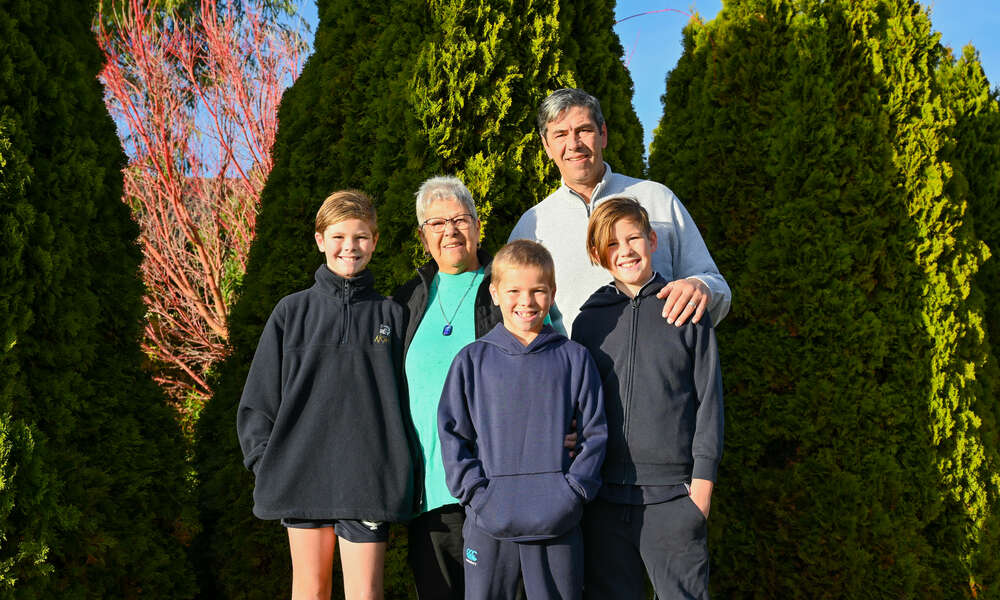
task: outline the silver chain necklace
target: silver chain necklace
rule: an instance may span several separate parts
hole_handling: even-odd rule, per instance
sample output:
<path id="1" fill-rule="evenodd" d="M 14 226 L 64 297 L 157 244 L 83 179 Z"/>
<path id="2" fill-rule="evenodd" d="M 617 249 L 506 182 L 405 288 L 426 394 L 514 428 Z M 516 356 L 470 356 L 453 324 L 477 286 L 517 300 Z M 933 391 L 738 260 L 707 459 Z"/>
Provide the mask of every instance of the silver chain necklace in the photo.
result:
<path id="1" fill-rule="evenodd" d="M 479 274 L 479 270 L 478 268 L 470 281 L 469 285 L 463 294 L 459 302 L 450 319 L 447 317 L 441 301 L 441 278 L 439 273 L 438 290 L 437 297 L 439 308 L 446 323 L 442 331 L 442 336 L 450 336 L 453 331 L 452 321 L 456 316 L 461 306 L 476 280 Z"/>

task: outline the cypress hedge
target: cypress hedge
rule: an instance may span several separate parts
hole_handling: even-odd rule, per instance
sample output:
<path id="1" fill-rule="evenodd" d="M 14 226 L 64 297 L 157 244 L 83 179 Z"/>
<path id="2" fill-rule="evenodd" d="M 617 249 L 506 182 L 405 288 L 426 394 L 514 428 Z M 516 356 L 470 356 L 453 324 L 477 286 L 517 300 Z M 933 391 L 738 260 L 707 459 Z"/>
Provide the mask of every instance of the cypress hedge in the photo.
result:
<path id="1" fill-rule="evenodd" d="M 558 175 L 544 154 L 534 126 L 534 109 L 551 90 L 592 80 L 591 92 L 612 105 L 617 119 L 637 125 L 619 132 L 621 151 L 609 161 L 624 172 L 641 172 L 641 152 L 629 154 L 624 148 L 641 148 L 641 130 L 630 106 L 631 82 L 617 55 L 603 56 L 621 50 L 614 40 L 610 9 L 592 14 L 589 21 L 566 16 L 575 5 L 552 2 L 490 1 L 469 4 L 459 0 L 372 2 L 363 7 L 345 0 L 319 1 L 319 21 L 313 53 L 295 84 L 285 93 L 279 114 L 279 132 L 274 149 L 275 166 L 263 191 L 257 233 L 240 296 L 231 314 L 231 356 L 220 366 L 214 386 L 216 394 L 202 413 L 196 437 L 197 470 L 201 481 L 199 503 L 204 531 L 198 542 L 202 593 L 212 597 L 269 598 L 288 593 L 290 570 L 286 538 L 277 523 L 257 521 L 251 514 L 252 477 L 243 469 L 235 432 L 236 408 L 258 338 L 269 312 L 280 297 L 311 284 L 313 271 L 322 261 L 311 238 L 313 216 L 322 198 L 338 188 L 357 187 L 374 195 L 379 212 L 380 242 L 371 266 L 384 294 L 411 277 L 415 266 L 425 261 L 416 236 L 413 194 L 424 179 L 440 173 L 461 176 L 473 193 L 484 221 L 483 247 L 492 252 L 504 242 L 519 215 L 558 185 Z M 405 597 L 413 591 L 405 561 L 405 531 L 397 527 L 390 542 L 386 585 L 388 597 Z M 589 80 L 564 64 L 567 46 L 599 38 L 605 40 L 578 59 L 582 69 L 589 59 L 603 66 L 604 77 Z M 576 22 L 588 24 L 588 31 L 576 31 Z"/>
<path id="2" fill-rule="evenodd" d="M 0 114 L 0 283 L 0 312 L 3 352 L 0 356 L 0 480 L 0 558 L 0 594 L 8 595 L 19 580 L 31 580 L 51 572 L 51 566 L 44 562 L 48 550 L 46 543 L 47 534 L 39 520 L 28 522 L 27 515 L 44 508 L 45 495 L 39 491 L 48 485 L 48 478 L 40 472 L 33 441 L 38 432 L 23 420 L 14 416 L 15 399 L 26 395 L 15 350 L 19 340 L 29 328 L 32 318 L 31 305 L 35 288 L 27 284 L 26 259 L 34 251 L 29 246 L 29 231 L 36 219 L 35 211 L 24 195 L 32 172 L 23 150 L 26 145 L 16 113 L 5 107 Z"/>
<path id="3" fill-rule="evenodd" d="M 1000 298 L 1000 196 L 1000 169 L 995 168 L 1000 162 L 1000 91 L 991 89 L 974 46 L 966 46 L 957 60 L 950 57 L 943 61 L 937 72 L 942 93 L 948 106 L 953 110 L 955 119 L 952 136 L 955 141 L 950 160 L 955 167 L 955 174 L 949 183 L 958 195 L 967 196 L 971 218 L 977 235 L 987 246 L 991 256 L 982 266 L 976 278 L 977 286 L 989 298 Z M 986 303 L 986 329 L 994 347 L 1000 336 L 1000 304 L 994 301 Z M 991 393 L 996 398 L 996 389 Z"/>
<path id="4" fill-rule="evenodd" d="M 985 253 L 965 213 L 966 198 L 952 185 L 953 112 L 935 79 L 943 51 L 917 2 L 888 0 L 850 2 L 729 0 L 712 23 L 694 22 L 685 32 L 684 55 L 667 80 L 663 118 L 655 134 L 649 169 L 652 177 L 670 185 L 690 209 L 734 292 L 733 310 L 719 333 L 727 392 L 727 440 L 710 531 L 714 593 L 723 597 L 851 598 L 960 597 L 983 592 L 989 579 L 982 557 L 997 553 L 980 531 L 995 512 L 998 492 L 994 406 L 982 400 L 989 349 L 982 326 L 983 297 L 972 282 Z"/>
<path id="5" fill-rule="evenodd" d="M 3 337 L 0 445 L 0 524 L 0 593 L 6 597 L 30 598 L 191 597 L 195 591 L 182 541 L 190 524 L 185 462 L 179 433 L 159 391 L 143 371 L 139 341 L 143 312 L 137 229 L 121 199 L 123 156 L 96 77 L 102 61 L 90 28 L 96 5 L 88 1 L 37 2 L 14 0 L 0 7 L 0 200 L 2 207 L 2 289 Z"/>
<path id="6" fill-rule="evenodd" d="M 984 305 L 986 340 L 992 347 L 992 352 L 982 370 L 982 389 L 978 402 L 988 409 L 976 408 L 975 413 L 983 420 L 980 428 L 991 441 L 991 448 L 997 448 L 998 430 L 995 411 L 1000 393 L 1000 371 L 996 358 L 997 341 L 1000 337 L 1000 257 L 1000 139 L 1000 107 L 997 89 L 991 90 L 979 60 L 978 53 L 972 46 L 966 46 L 956 61 L 949 55 L 936 72 L 946 104 L 954 111 L 955 120 L 950 158 L 955 171 L 948 188 L 954 196 L 967 198 L 968 213 L 976 234 L 986 245 L 991 255 L 981 267 L 969 296 Z M 1000 514 L 994 510 L 983 524 L 982 539 L 973 555 L 973 571 L 992 597 L 1000 597 L 1000 525 Z M 991 487 L 998 488 L 998 468 L 993 464 Z"/>

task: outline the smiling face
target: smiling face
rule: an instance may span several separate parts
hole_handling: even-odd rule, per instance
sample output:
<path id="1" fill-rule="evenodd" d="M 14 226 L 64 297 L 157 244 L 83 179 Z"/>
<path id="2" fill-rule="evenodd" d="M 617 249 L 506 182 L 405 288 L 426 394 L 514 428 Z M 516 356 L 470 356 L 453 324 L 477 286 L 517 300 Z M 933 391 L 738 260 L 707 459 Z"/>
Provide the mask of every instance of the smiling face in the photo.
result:
<path id="1" fill-rule="evenodd" d="M 657 247 L 657 238 L 654 230 L 645 235 L 640 224 L 633 220 L 623 218 L 614 223 L 611 240 L 609 239 L 603 263 L 614 278 L 617 287 L 632 298 L 653 275 L 652 257 Z"/>
<path id="2" fill-rule="evenodd" d="M 529 265 L 506 265 L 498 272 L 501 276 L 490 284 L 490 291 L 494 303 L 499 306 L 505 328 L 527 346 L 541 330 L 546 316 L 554 301 L 555 287 L 541 267 Z"/>
<path id="3" fill-rule="evenodd" d="M 546 133 L 542 140 L 547 156 L 554 161 L 565 183 L 570 187 L 585 196 L 589 202 L 590 193 L 604 175 L 603 150 L 607 144 L 607 127 L 603 124 L 599 129 L 587 108 L 580 106 L 574 106 L 559 114 L 558 118 L 548 123 Z"/>
<path id="4" fill-rule="evenodd" d="M 315 239 L 319 250 L 325 254 L 327 267 L 334 273 L 345 278 L 352 278 L 364 270 L 371 259 L 376 246 L 378 235 L 373 233 L 371 225 L 366 221 L 359 219 L 349 219 L 328 225 L 322 233 L 315 232 Z"/>
<path id="5" fill-rule="evenodd" d="M 463 231 L 453 222 L 446 223 L 443 231 L 436 233 L 428 226 L 420 226 L 419 235 L 425 249 L 432 257 L 441 271 L 448 274 L 458 274 L 479 268 L 479 262 L 476 253 L 480 232 L 480 224 L 478 220 L 473 219 L 471 226 Z M 451 197 L 433 201 L 423 213 L 424 221 L 438 219 L 452 219 L 460 215 L 468 215 L 469 211 L 457 198 Z"/>

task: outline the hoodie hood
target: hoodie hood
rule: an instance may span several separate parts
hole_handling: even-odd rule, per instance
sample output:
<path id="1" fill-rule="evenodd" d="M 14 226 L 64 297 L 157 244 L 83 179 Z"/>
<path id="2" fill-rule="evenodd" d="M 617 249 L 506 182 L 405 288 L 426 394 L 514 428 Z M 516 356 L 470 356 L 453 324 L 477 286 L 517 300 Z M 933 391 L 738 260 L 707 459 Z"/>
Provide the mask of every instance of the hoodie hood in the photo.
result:
<path id="1" fill-rule="evenodd" d="M 478 341 L 494 346 L 506 354 L 513 355 L 522 355 L 540 352 L 557 346 L 568 341 L 566 337 L 558 333 L 549 325 L 544 325 L 542 329 L 532 342 L 527 347 L 504 327 L 503 323 L 499 323 Z"/>
<path id="2" fill-rule="evenodd" d="M 604 307 L 629 302 L 631 299 L 628 295 L 620 291 L 612 282 L 600 288 L 590 296 L 581 308 L 581 312 L 586 309 Z M 658 293 L 667 282 L 660 274 L 654 272 L 653 276 L 640 290 L 636 297 L 641 299 L 654 296 Z"/>

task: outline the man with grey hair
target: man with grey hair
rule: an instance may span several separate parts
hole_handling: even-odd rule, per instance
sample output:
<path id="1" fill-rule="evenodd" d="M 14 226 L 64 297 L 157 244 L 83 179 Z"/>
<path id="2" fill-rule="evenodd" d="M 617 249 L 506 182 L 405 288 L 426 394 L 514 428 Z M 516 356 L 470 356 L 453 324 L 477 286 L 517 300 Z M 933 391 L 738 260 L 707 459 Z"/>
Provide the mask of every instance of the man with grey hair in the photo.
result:
<path id="1" fill-rule="evenodd" d="M 729 311 L 731 290 L 718 270 L 692 218 L 676 196 L 666 187 L 656 182 L 638 179 L 615 173 L 603 159 L 603 150 L 607 144 L 607 129 L 598 99 L 581 90 L 565 88 L 554 92 L 543 101 L 538 110 L 537 125 L 546 154 L 556 165 L 562 177 L 561 187 L 525 213 L 514 228 L 508 239 L 531 239 L 542 243 L 552 253 L 556 266 L 557 305 L 567 331 L 571 331 L 572 324 L 582 305 L 592 293 L 608 281 L 607 271 L 591 263 L 585 249 L 588 219 L 594 207 L 607 197 L 624 195 L 635 198 L 646 210 L 659 242 L 653 256 L 653 268 L 669 282 L 657 296 L 666 300 L 662 314 L 669 324 L 680 326 L 689 320 L 697 323 L 707 310 L 716 325 Z"/>

